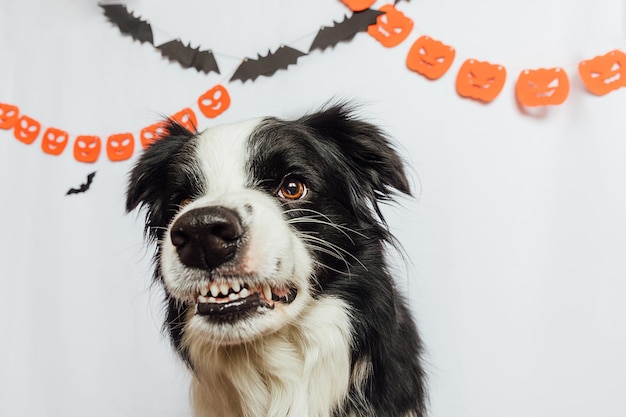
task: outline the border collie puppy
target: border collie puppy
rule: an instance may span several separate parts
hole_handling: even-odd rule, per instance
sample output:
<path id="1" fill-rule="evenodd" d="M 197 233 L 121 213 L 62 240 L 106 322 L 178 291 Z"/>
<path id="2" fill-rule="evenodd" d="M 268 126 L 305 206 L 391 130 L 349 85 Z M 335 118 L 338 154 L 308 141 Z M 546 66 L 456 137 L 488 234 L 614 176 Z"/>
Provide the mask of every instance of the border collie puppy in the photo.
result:
<path id="1" fill-rule="evenodd" d="M 165 327 L 175 348 L 192 372 L 192 403 L 197 417 L 423 417 L 425 413 L 425 376 L 420 361 L 421 342 L 407 307 L 397 292 L 385 262 L 385 247 L 393 241 L 379 209 L 379 201 L 390 200 L 395 192 L 409 194 L 409 186 L 401 160 L 380 128 L 357 118 L 345 104 L 336 104 L 293 121 L 267 118 L 213 127 L 198 134 L 169 120 L 166 133 L 143 153 L 130 174 L 126 206 L 128 212 L 140 206 L 146 210 L 146 234 L 157 243 L 154 278 L 164 286 L 167 309 Z"/>

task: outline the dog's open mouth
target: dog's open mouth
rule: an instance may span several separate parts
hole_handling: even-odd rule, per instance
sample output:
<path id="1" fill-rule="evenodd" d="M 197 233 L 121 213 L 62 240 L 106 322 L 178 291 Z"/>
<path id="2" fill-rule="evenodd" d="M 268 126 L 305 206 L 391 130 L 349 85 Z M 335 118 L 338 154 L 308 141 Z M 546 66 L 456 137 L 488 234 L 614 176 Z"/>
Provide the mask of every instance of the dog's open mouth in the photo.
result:
<path id="1" fill-rule="evenodd" d="M 236 318 L 246 313 L 252 313 L 260 308 L 269 309 L 274 309 L 276 303 L 289 304 L 293 302 L 297 295 L 297 289 L 293 287 L 273 287 L 267 284 L 249 284 L 236 281 L 229 283 L 210 283 L 201 287 L 195 303 L 196 314 L 219 320 L 227 320 Z"/>

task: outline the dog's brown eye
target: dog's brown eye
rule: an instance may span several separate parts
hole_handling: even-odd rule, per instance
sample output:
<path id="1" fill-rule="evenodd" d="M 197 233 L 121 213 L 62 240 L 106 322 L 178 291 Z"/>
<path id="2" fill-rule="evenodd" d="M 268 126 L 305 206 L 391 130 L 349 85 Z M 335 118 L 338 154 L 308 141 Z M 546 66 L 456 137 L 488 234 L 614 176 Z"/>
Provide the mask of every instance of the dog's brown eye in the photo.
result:
<path id="1" fill-rule="evenodd" d="M 301 198 L 305 196 L 307 192 L 307 189 L 304 183 L 298 179 L 291 177 L 293 178 L 287 178 L 282 184 L 278 192 L 279 197 L 291 200 L 296 200 Z"/>

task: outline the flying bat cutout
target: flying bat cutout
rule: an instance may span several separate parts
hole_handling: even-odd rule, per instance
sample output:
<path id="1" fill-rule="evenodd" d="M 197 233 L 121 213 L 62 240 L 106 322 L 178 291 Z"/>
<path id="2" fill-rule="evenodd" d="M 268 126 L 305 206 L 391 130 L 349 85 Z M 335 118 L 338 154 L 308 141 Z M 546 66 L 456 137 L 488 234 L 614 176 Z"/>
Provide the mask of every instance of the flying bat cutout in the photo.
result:
<path id="1" fill-rule="evenodd" d="M 316 49 L 324 50 L 328 47 L 334 46 L 340 42 L 351 40 L 357 33 L 366 31 L 369 26 L 376 23 L 377 17 L 385 13 L 371 9 L 367 9 L 360 12 L 355 12 L 351 17 L 347 17 L 341 22 L 335 22 L 334 26 L 321 28 L 314 39 L 309 52 Z"/>
<path id="2" fill-rule="evenodd" d="M 147 42 L 153 45 L 153 35 L 151 27 L 149 23 L 129 13 L 125 6 L 120 4 L 98 4 L 104 9 L 104 13 L 108 20 L 117 26 L 123 34 L 130 35 L 133 39 L 142 42 L 140 43 Z"/>
<path id="3" fill-rule="evenodd" d="M 87 175 L 87 182 L 82 184 L 77 188 L 71 188 L 67 191 L 66 195 L 76 194 L 81 193 L 83 193 L 90 189 L 94 177 L 96 173 L 97 172 L 93 172 Z"/>
<path id="4" fill-rule="evenodd" d="M 207 74 L 212 71 L 220 74 L 218 66 L 212 51 L 200 51 L 199 48 L 193 48 L 189 45 L 185 45 L 179 40 L 172 40 L 156 47 L 161 51 L 162 56 L 179 63 L 184 68 L 193 68 L 200 72 Z"/>
<path id="5" fill-rule="evenodd" d="M 230 80 L 240 80 L 244 82 L 248 80 L 254 80 L 260 76 L 270 76 L 280 69 L 286 69 L 289 65 L 297 63 L 298 58 L 307 54 L 293 48 L 286 46 L 282 46 L 273 53 L 270 52 L 265 56 L 258 55 L 258 59 L 245 58 L 236 70 Z"/>

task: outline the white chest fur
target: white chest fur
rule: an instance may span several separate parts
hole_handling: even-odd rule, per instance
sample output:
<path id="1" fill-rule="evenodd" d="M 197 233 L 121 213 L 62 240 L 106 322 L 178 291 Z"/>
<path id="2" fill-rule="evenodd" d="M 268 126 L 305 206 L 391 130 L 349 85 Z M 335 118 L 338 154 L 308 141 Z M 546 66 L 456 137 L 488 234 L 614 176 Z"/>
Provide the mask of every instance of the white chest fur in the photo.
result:
<path id="1" fill-rule="evenodd" d="M 196 417 L 330 417 L 332 412 L 346 396 L 350 378 L 350 347 L 351 339 L 350 312 L 346 303 L 335 298 L 326 297 L 312 301 L 302 316 L 273 334 L 243 345 L 216 347 L 201 340 L 187 339 L 186 343 L 196 372 L 192 382 L 192 395 Z"/>

